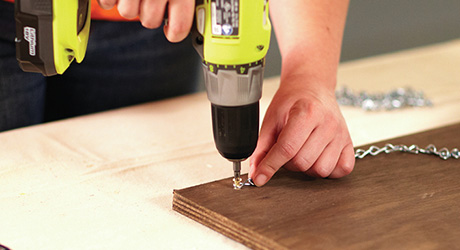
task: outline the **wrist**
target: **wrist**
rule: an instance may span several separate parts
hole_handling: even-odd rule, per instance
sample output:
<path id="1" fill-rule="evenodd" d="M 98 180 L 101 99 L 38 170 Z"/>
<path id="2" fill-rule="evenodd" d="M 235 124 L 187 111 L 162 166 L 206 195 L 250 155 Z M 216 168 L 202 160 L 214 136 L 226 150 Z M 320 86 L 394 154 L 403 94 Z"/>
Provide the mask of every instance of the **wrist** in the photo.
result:
<path id="1" fill-rule="evenodd" d="M 337 70 L 326 67 L 319 67 L 314 65 L 310 65 L 306 63 L 301 64 L 289 63 L 289 64 L 283 64 L 280 79 L 280 86 L 284 87 L 305 89 L 314 88 L 325 89 L 334 93 L 337 82 Z"/>
<path id="2" fill-rule="evenodd" d="M 316 45 L 306 45 L 304 44 L 297 47 L 296 49 L 284 51 L 282 58 L 281 78 L 282 82 L 289 83 L 288 79 L 302 77 L 304 84 L 318 84 L 318 83 L 331 89 L 335 89 L 337 78 L 337 72 L 339 60 L 340 49 L 333 49 L 327 50 L 320 46 Z M 331 46 L 327 46 L 326 47 L 331 48 Z"/>

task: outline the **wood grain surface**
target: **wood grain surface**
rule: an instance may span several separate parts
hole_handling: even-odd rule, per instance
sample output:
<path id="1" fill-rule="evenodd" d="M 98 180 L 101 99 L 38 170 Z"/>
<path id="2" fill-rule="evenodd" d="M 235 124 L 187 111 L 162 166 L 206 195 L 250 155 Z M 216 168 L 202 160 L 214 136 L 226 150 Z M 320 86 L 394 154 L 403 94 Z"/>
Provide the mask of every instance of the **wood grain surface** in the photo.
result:
<path id="1" fill-rule="evenodd" d="M 458 249 L 460 243 L 460 187 L 459 183 L 460 171 L 460 159 L 442 160 L 432 155 L 416 155 L 398 152 L 357 160 L 354 171 L 350 175 L 339 180 L 310 178 L 302 174 L 280 170 L 268 184 L 262 188 L 246 187 L 239 191 L 231 189 L 231 178 L 174 191 L 173 209 L 251 248 L 258 249 Z M 401 144 L 417 144 L 423 147 L 433 142 L 438 148 L 446 147 L 450 149 L 460 146 L 460 124 L 441 128 L 403 137 L 388 140 L 374 145 L 382 146 L 386 143 Z"/>

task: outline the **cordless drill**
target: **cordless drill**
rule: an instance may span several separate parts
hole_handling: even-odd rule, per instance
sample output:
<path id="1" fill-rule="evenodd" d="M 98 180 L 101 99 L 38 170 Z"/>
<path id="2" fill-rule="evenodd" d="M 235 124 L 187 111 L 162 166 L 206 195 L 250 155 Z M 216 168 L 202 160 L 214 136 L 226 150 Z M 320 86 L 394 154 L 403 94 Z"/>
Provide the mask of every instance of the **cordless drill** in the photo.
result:
<path id="1" fill-rule="evenodd" d="M 265 56 L 269 47 L 271 27 L 268 15 L 268 0 L 196 0 L 196 7 L 195 24 L 192 33 L 192 42 L 203 60 L 204 78 L 208 98 L 211 103 L 213 133 L 216 147 L 220 154 L 233 163 L 234 179 L 233 185 L 235 189 L 240 189 L 243 185 L 240 175 L 241 163 L 253 153 L 257 143 L 259 128 L 259 101 L 261 97 L 265 62 Z"/>
<path id="2" fill-rule="evenodd" d="M 211 102 L 213 133 L 216 146 L 222 156 L 233 162 L 234 178 L 234 188 L 239 189 L 243 184 L 240 177 L 241 162 L 252 154 L 257 144 L 259 124 L 259 99 L 261 98 L 265 56 L 269 47 L 271 27 L 268 15 L 268 0 L 196 0 L 195 19 L 192 35 L 193 45 L 203 60 L 204 77 L 208 98 Z M 15 14 L 17 31 L 16 44 L 17 60 L 24 71 L 39 72 L 47 76 L 63 73 L 74 59 L 81 63 L 85 54 L 89 34 L 90 18 L 90 0 L 59 1 L 55 0 L 15 0 Z"/>

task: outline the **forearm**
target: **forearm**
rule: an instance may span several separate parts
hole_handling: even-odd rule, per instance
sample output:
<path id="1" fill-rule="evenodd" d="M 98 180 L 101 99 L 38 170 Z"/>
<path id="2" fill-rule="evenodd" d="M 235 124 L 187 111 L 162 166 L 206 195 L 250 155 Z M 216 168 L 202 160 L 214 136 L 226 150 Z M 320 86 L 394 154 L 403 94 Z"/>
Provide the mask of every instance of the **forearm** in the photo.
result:
<path id="1" fill-rule="evenodd" d="M 331 89 L 335 89 L 337 68 L 339 62 L 343 33 L 348 5 L 349 0 L 270 0 L 270 11 L 271 17 L 277 38 L 282 58 L 281 84 L 290 84 L 287 78 L 299 75 L 303 75 L 308 79 L 305 83 L 320 83 Z"/>

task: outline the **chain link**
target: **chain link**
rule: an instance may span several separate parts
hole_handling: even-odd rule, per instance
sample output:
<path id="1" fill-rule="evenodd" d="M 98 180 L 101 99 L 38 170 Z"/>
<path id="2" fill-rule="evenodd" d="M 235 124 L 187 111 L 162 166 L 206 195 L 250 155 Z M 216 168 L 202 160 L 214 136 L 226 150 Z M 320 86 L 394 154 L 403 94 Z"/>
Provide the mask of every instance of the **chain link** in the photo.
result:
<path id="1" fill-rule="evenodd" d="M 375 156 L 383 152 L 387 154 L 394 152 L 404 152 L 414 154 L 421 154 L 434 155 L 444 160 L 451 158 L 460 159 L 460 154 L 459 149 L 455 148 L 450 151 L 446 148 L 443 148 L 439 150 L 432 144 L 430 144 L 425 148 L 421 148 L 415 144 L 410 146 L 400 145 L 387 144 L 383 147 L 379 147 L 374 145 L 369 147 L 370 148 L 366 150 L 362 149 L 357 149 L 355 152 L 355 158 L 362 159 L 368 155 Z M 246 186 L 256 186 L 251 178 L 249 178 L 244 182 L 239 182 L 242 184 L 236 189 L 240 189 Z"/>
<path id="2" fill-rule="evenodd" d="M 459 151 L 456 147 L 450 151 L 446 147 L 439 150 L 432 144 L 429 145 L 425 148 L 420 148 L 419 146 L 415 145 L 408 146 L 404 145 L 399 145 L 387 144 L 383 147 L 371 146 L 367 150 L 361 149 L 357 149 L 355 153 L 355 158 L 361 159 L 369 155 L 375 156 L 383 152 L 388 154 L 394 152 L 403 152 L 415 154 L 421 154 L 434 155 L 444 160 L 451 158 L 459 159 L 460 155 Z"/>
<path id="3" fill-rule="evenodd" d="M 410 88 L 400 88 L 384 93 L 371 94 L 364 91 L 356 93 L 346 87 L 343 87 L 335 91 L 337 102 L 341 105 L 357 107 L 361 107 L 362 109 L 367 111 L 390 110 L 398 109 L 406 107 L 416 107 L 433 106 L 432 102 L 428 99 L 427 99 L 422 91 L 416 91 Z"/>

